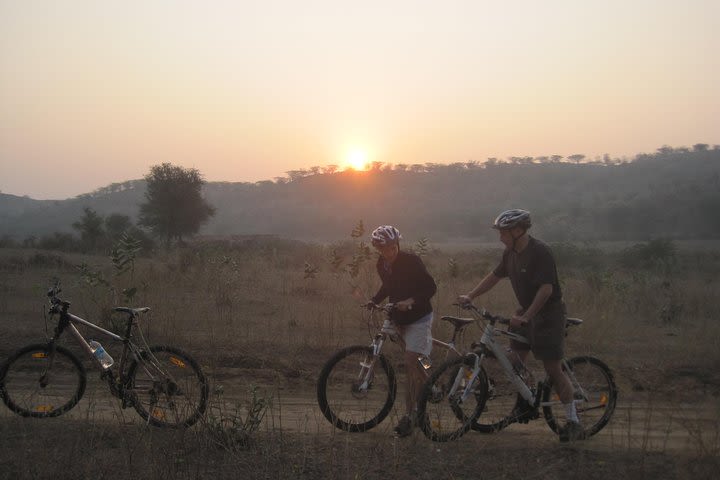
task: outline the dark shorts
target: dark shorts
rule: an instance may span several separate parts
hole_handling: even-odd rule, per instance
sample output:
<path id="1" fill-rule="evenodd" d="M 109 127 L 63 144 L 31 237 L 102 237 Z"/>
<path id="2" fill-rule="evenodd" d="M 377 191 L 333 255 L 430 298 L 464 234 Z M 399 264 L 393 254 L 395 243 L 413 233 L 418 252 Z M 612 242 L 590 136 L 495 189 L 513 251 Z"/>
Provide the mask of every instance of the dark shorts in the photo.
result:
<path id="1" fill-rule="evenodd" d="M 526 325 L 513 330 L 529 339 L 530 345 L 511 340 L 510 345 L 513 350 L 531 350 L 534 356 L 539 360 L 561 360 L 564 356 L 565 330 L 566 317 L 564 304 L 560 301 L 557 306 L 547 307 L 542 310 Z"/>

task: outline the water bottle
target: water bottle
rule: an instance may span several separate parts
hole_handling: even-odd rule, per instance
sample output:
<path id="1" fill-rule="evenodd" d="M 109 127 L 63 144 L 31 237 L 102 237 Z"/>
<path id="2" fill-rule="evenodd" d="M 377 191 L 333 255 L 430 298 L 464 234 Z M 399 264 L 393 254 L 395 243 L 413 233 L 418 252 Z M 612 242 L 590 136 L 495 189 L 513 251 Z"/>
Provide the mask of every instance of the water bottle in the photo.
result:
<path id="1" fill-rule="evenodd" d="M 90 340 L 89 344 L 92 351 L 104 369 L 108 369 L 109 367 L 113 365 L 114 361 L 113 359 L 102 346 L 100 343 L 94 340 Z"/>

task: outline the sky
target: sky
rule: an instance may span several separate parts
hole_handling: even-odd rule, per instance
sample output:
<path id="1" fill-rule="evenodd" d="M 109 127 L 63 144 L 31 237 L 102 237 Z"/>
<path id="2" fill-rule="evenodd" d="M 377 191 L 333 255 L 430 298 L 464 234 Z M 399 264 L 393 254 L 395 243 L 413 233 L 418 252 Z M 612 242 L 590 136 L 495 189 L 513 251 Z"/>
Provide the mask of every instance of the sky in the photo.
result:
<path id="1" fill-rule="evenodd" d="M 284 176 L 287 171 L 330 165 L 348 166 L 350 159 L 395 163 L 449 163 L 515 156 L 572 155 L 627 157 L 653 152 L 664 145 L 720 144 L 720 3 L 716 0 L 517 0 L 510 2 L 475 0 L 371 0 L 349 2 L 342 0 L 121 0 L 0 0 L 0 192 L 40 199 L 66 199 L 113 183 L 145 177 L 151 166 L 166 162 L 199 170 L 208 181 L 259 181 Z"/>

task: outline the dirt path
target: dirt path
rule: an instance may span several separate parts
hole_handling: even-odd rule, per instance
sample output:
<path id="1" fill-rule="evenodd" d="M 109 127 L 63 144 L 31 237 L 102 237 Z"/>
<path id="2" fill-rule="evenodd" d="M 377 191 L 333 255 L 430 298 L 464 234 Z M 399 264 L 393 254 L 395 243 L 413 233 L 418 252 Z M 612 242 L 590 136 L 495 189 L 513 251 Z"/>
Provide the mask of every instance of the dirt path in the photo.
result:
<path id="1" fill-rule="evenodd" d="M 701 451 L 718 452 L 718 402 L 710 399 L 691 404 L 656 403 L 652 405 L 625 397 L 621 393 L 614 416 L 608 426 L 595 436 L 583 443 L 583 448 L 595 451 L 618 450 L 616 449 L 649 452 L 696 452 Z M 261 429 L 324 435 L 349 435 L 390 436 L 399 414 L 396 407 L 389 417 L 374 429 L 363 434 L 348 434 L 333 428 L 320 412 L 315 397 L 315 385 L 307 384 L 281 387 L 268 383 L 257 385 L 260 398 L 270 398 L 272 402 L 266 413 Z M 64 418 L 85 419 L 93 421 L 117 421 L 126 425 L 143 422 L 133 409 L 121 410 L 119 401 L 110 395 L 106 386 L 96 379 L 88 377 L 88 386 L 85 396 L 74 409 L 58 419 L 38 421 L 60 421 Z M 516 424 L 497 434 L 491 435 L 469 432 L 460 441 L 477 443 L 478 447 L 491 443 L 496 446 L 509 446 L 525 445 L 529 442 L 544 444 L 558 441 L 542 418 L 527 425 Z M 228 379 L 222 384 L 222 394 L 213 386 L 209 414 L 216 416 L 239 414 L 244 417 L 251 398 L 249 383 Z M 14 416 L 11 411 L 3 406 L 0 410 L 0 418 Z M 415 436 L 426 441 L 418 431 Z M 436 448 L 445 448 L 440 443 Z M 400 391 L 397 398 L 402 398 Z"/>

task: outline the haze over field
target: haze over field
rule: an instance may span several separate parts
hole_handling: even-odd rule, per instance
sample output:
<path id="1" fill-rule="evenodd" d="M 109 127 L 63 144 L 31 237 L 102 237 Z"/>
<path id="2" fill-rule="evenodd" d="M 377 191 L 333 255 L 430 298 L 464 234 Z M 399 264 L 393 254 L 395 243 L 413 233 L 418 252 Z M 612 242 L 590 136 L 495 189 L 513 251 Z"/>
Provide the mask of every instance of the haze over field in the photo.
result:
<path id="1" fill-rule="evenodd" d="M 661 145 L 720 144 L 720 63 L 719 2 L 709 0 L 518 1 L 506 4 L 482 1 L 373 1 L 359 2 L 270 0 L 265 2 L 138 0 L 120 2 L 27 0 L 22 2 L 0 1 L 0 192 L 42 199 L 72 197 L 115 182 L 142 178 L 152 165 L 167 162 L 199 169 L 209 181 L 246 182 L 277 178 L 292 170 L 329 165 L 341 168 L 373 161 L 412 164 L 484 161 L 489 157 L 571 155 L 623 157 L 656 150 Z"/>

